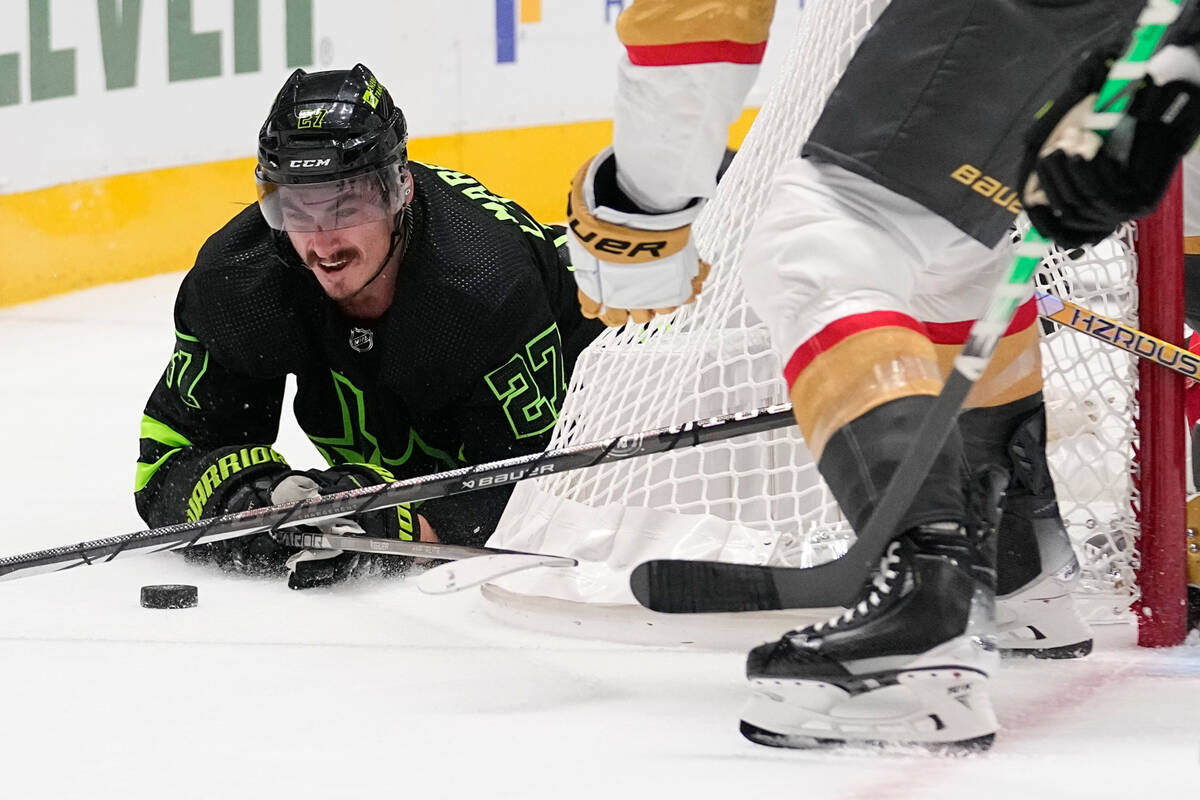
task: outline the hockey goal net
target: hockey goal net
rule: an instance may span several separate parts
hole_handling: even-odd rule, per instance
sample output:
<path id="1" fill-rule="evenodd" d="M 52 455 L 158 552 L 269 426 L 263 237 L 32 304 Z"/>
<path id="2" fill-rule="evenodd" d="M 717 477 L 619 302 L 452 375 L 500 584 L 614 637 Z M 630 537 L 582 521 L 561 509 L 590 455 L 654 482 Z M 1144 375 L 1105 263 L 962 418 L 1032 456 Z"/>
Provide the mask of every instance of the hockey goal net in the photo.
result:
<path id="1" fill-rule="evenodd" d="M 765 199 L 771 176 L 781 163 L 795 156 L 857 43 L 886 1 L 839 0 L 807 4 L 788 63 L 796 66 L 779 77 L 736 159 L 695 228 L 700 251 L 713 265 L 713 277 L 696 303 L 650 326 L 608 330 L 579 358 L 550 447 L 558 448 L 788 401 L 780 361 L 769 345 L 766 331 L 744 299 L 736 263 L 744 241 Z M 519 484 L 493 544 L 573 555 L 583 562 L 578 570 L 544 570 L 509 578 L 500 584 L 509 595 L 541 595 L 579 604 L 632 605 L 626 574 L 637 562 L 655 557 L 711 558 L 808 566 L 842 554 L 852 537 L 795 427 Z M 1183 598 L 1184 586 L 1153 585 L 1162 568 L 1150 556 L 1183 559 L 1183 472 L 1181 388 L 1160 366 L 1149 372 L 1133 356 L 1075 331 L 1043 325 L 1050 454 L 1061 506 L 1084 570 L 1081 591 L 1085 614 L 1095 623 L 1130 619 L 1131 607 L 1137 610 L 1143 644 L 1170 644 L 1183 638 L 1182 624 L 1171 611 Z M 1140 309 L 1139 270 L 1146 281 L 1148 242 L 1179 250 L 1178 220 L 1125 227 L 1098 247 L 1051 254 L 1039 270 L 1037 287 L 1129 325 L 1146 327 L 1150 321 Z M 1156 275 L 1155 297 L 1182 297 L 1179 275 Z M 1182 335 L 1181 313 L 1154 322 L 1159 336 L 1176 342 Z"/>

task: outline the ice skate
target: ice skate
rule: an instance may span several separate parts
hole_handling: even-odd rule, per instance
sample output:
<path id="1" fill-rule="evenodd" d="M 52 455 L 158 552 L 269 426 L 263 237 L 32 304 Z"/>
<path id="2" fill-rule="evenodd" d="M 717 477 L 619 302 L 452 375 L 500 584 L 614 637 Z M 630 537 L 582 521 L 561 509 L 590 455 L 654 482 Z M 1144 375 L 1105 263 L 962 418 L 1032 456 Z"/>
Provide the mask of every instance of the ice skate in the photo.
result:
<path id="1" fill-rule="evenodd" d="M 996 621 L 997 645 L 1002 655 L 1054 659 L 1083 657 L 1092 651 L 1092 634 L 1077 610 L 1072 594 L 1080 581 L 1080 565 L 1061 517 L 1045 454 L 1045 412 L 1041 408 L 1019 425 L 1008 447 L 1012 476 L 1004 501 L 998 536 Z"/>
<path id="2" fill-rule="evenodd" d="M 996 598 L 996 641 L 1002 655 L 1009 657 L 1028 657 L 1052 659 L 1084 657 L 1091 652 L 1093 643 L 1090 628 L 1078 612 L 1072 593 L 1079 583 L 1080 567 L 1067 533 L 1055 513 L 1054 519 L 1035 520 L 1033 527 L 1036 536 L 1037 554 L 1041 567 L 1034 577 L 1014 588 L 1005 584 L 1002 571 L 1001 586 L 1007 590 Z"/>
<path id="3" fill-rule="evenodd" d="M 742 716 L 741 733 L 756 743 L 777 747 L 810 748 L 845 745 L 911 745 L 938 750 L 965 751 L 989 748 L 998 727 L 986 686 L 998 660 L 991 637 L 992 596 L 990 567 L 976 542 L 956 522 L 920 526 L 891 543 L 875 578 L 865 588 L 858 602 L 839 617 L 783 635 L 779 641 L 758 646 L 749 654 L 746 671 L 754 694 Z"/>
<path id="4" fill-rule="evenodd" d="M 997 535 L 996 643 L 1002 655 L 1044 658 L 1072 658 L 1087 655 L 1093 646 L 1090 630 L 1079 614 L 1071 595 L 1080 581 L 1080 567 L 1058 508 L 1057 496 L 1046 455 L 1046 417 L 1041 392 L 1005 405 L 969 410 L 959 418 L 964 437 L 964 449 L 972 463 L 997 466 L 1009 473 Z"/>

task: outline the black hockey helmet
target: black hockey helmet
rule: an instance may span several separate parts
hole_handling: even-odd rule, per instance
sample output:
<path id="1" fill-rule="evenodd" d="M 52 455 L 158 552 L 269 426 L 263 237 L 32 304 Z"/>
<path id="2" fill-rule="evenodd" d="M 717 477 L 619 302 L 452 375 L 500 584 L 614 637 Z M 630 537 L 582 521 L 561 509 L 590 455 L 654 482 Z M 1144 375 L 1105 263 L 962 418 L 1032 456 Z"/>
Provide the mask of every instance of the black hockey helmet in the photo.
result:
<path id="1" fill-rule="evenodd" d="M 261 209 L 268 223 L 277 230 L 311 230 L 345 227 L 396 215 L 411 195 L 411 179 L 407 170 L 407 128 L 404 115 L 368 68 L 359 63 L 351 69 L 308 73 L 298 68 L 282 86 L 259 133 L 258 162 L 255 172 Z"/>

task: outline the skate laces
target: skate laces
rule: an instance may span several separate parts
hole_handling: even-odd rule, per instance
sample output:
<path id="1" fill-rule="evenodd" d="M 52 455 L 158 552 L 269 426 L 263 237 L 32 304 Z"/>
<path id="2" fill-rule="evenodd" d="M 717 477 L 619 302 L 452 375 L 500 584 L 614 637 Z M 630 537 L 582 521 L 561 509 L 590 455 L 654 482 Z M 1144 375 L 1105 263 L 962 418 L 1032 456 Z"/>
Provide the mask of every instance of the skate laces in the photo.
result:
<path id="1" fill-rule="evenodd" d="M 817 623 L 809 629 L 815 633 L 827 628 L 834 628 L 853 621 L 857 617 L 867 615 L 871 609 L 880 606 L 883 597 L 891 593 L 894 580 L 901 574 L 892 568 L 902 562 L 899 552 L 901 544 L 900 540 L 893 540 L 881 560 L 879 568 L 870 583 L 870 590 L 855 604 L 851 606 L 843 613 L 823 622 Z"/>

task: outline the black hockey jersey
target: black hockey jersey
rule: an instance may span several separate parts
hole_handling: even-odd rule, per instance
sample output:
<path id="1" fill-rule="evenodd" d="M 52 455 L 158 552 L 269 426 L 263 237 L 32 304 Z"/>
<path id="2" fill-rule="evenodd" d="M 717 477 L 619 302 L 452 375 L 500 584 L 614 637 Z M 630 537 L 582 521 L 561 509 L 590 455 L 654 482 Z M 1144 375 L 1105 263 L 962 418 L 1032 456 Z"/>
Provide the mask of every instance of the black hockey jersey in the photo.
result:
<path id="1" fill-rule="evenodd" d="M 472 177 L 452 170 L 413 162 L 412 232 L 398 274 L 394 301 L 384 316 L 369 326 L 344 317 L 283 239 L 264 222 L 256 204 L 245 209 L 206 242 L 179 290 L 175 308 L 175 349 L 147 404 L 142 423 L 135 496 L 139 512 L 151 527 L 199 517 L 207 500 L 244 469 L 283 458 L 271 448 L 277 436 L 286 376 L 296 375 L 295 417 L 328 463 L 366 462 L 386 467 L 399 479 L 544 450 L 564 396 L 567 377 L 578 353 L 603 326 L 581 317 L 559 227 L 541 225 L 513 201 L 494 195 Z M 495 528 L 510 487 L 424 502 L 420 510 L 444 541 L 480 545 Z"/>

